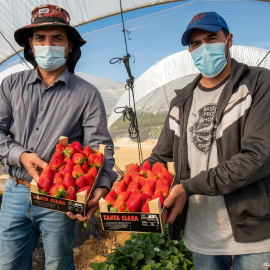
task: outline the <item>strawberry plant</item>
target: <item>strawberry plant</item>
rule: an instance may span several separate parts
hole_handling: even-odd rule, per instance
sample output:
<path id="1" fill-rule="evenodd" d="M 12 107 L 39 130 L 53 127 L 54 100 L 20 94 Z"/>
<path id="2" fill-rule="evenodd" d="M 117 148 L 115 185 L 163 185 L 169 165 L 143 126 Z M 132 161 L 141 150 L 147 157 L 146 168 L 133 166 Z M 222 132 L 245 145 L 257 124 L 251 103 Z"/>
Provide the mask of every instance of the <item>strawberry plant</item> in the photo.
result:
<path id="1" fill-rule="evenodd" d="M 95 270 L 130 270 L 128 269 L 137 270 L 153 270 L 151 269 L 160 270 L 166 269 L 185 270 L 195 270 L 192 259 L 192 254 L 185 246 L 182 241 L 167 241 L 168 236 L 167 227 L 164 234 L 154 233 L 150 234 L 144 233 L 131 233 L 131 239 L 126 241 L 124 246 L 116 248 L 114 252 L 108 256 L 107 261 L 103 263 L 91 263 L 90 267 Z"/>

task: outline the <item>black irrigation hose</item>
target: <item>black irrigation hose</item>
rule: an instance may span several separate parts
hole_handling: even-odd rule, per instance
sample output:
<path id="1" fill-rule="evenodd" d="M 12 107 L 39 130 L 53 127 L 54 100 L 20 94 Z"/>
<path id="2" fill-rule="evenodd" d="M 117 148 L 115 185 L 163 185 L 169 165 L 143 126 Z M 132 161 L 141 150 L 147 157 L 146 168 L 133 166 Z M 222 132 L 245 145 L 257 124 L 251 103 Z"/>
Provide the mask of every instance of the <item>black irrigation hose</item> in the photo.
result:
<path id="1" fill-rule="evenodd" d="M 258 68 L 261 64 L 266 58 L 270 52 L 270 49 L 261 61 L 257 66 Z"/>

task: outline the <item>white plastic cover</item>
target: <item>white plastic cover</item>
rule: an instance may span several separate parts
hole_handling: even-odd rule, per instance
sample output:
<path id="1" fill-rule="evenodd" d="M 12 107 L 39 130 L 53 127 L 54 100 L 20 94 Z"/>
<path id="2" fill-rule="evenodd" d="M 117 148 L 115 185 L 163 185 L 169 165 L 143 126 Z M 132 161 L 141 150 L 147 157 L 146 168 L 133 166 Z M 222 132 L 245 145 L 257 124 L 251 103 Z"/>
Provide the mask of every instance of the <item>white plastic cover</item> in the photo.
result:
<path id="1" fill-rule="evenodd" d="M 0 64 L 15 54 L 15 53 L 12 47 L 18 52 L 23 49 L 14 41 L 14 34 L 15 30 L 31 23 L 31 12 L 36 6 L 48 3 L 62 7 L 69 12 L 71 19 L 71 25 L 75 27 L 86 23 L 107 17 L 121 13 L 120 6 L 120 0 L 52 0 L 48 1 L 40 0 L 0 0 L 0 19 L 1 23 L 0 42 Z M 153 6 L 170 2 L 178 2 L 175 0 L 122 0 L 122 10 L 125 12 L 149 6 Z M 11 43 L 11 46 L 7 43 Z"/>
<path id="2" fill-rule="evenodd" d="M 167 57 L 158 62 L 141 75 L 134 83 L 135 103 L 138 110 L 146 110 L 150 106 L 157 109 L 169 102 L 175 95 L 174 90 L 178 88 L 172 88 L 172 85 L 177 87 L 182 88 L 194 79 L 195 76 L 190 76 L 199 73 L 198 69 L 194 65 L 189 52 L 185 50 Z M 234 46 L 230 49 L 232 57 L 236 59 L 239 62 L 245 63 L 251 66 L 257 66 L 262 61 L 259 67 L 264 67 L 270 69 L 270 57 L 264 58 L 267 54 L 269 50 L 245 46 Z M 129 100 L 128 91 L 125 91 L 115 106 L 115 108 L 120 107 L 125 107 L 125 105 L 129 105 Z M 108 125 L 110 128 L 113 124 L 122 114 L 113 111 L 108 120 Z M 167 101 L 165 100 L 165 96 L 155 95 L 151 95 L 149 94 L 156 91 L 163 86 L 166 95 Z M 183 80 L 177 80 L 180 78 L 186 78 Z M 133 102 L 129 106 L 133 107 Z M 179 87 L 179 81 L 181 86 Z M 156 112 L 153 109 L 152 112 Z M 172 82 L 177 82 L 173 84 Z"/>

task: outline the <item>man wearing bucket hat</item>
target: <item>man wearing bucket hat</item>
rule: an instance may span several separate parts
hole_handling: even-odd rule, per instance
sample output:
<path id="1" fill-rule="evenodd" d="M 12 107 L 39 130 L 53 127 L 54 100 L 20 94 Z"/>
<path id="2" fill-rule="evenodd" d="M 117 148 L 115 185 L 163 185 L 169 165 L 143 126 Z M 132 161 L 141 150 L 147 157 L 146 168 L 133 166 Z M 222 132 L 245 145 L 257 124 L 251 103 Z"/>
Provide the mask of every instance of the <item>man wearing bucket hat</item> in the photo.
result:
<path id="1" fill-rule="evenodd" d="M 62 8 L 52 5 L 43 5 L 35 8 L 32 12 L 31 24 L 17 30 L 14 35 L 18 44 L 24 47 L 25 58 L 33 65 L 35 69 L 12 74 L 3 80 L 0 89 L 0 157 L 4 172 L 10 175 L 6 184 L 0 212 L 0 269 L 32 269 L 32 253 L 41 231 L 44 245 L 46 269 L 75 269 L 73 259 L 73 244 L 75 233 L 76 220 L 89 220 L 98 208 L 98 200 L 106 195 L 117 175 L 112 169 L 114 162 L 113 153 L 113 143 L 107 129 L 105 108 L 100 94 L 95 87 L 74 74 L 75 66 L 81 55 L 80 47 L 86 43 L 75 28 L 71 27 L 69 13 Z M 101 143 L 106 145 L 106 159 L 100 179 L 91 199 L 88 203 L 88 209 L 85 217 L 70 212 L 66 214 L 31 205 L 29 183 L 33 178 L 38 181 L 41 170 L 48 164 L 60 136 L 67 136 L 70 143 L 77 140 L 83 145 L 88 145 L 97 150 Z"/>
<path id="2" fill-rule="evenodd" d="M 165 207 L 170 208 L 170 213 L 167 220 L 170 224 L 170 234 L 175 239 L 179 239 L 180 230 L 184 229 L 184 243 L 193 253 L 195 268 L 202 270 L 237 269 L 245 270 L 270 269 L 270 159 L 269 155 L 270 143 L 269 129 L 270 109 L 270 71 L 263 68 L 250 67 L 231 58 L 229 49 L 233 42 L 233 37 L 224 19 L 215 12 L 203 12 L 194 16 L 188 25 L 182 37 L 182 45 L 187 45 L 195 65 L 201 74 L 181 90 L 176 90 L 176 97 L 172 100 L 166 121 L 158 141 L 149 159 L 150 163 L 174 161 L 177 181 L 164 203 Z"/>

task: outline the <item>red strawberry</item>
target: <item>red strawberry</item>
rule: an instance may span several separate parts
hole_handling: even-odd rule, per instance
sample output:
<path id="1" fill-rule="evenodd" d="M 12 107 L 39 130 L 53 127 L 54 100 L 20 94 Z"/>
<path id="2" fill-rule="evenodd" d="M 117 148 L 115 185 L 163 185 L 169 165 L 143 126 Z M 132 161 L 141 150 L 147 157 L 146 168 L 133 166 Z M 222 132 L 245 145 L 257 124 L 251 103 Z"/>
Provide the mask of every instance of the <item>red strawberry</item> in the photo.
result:
<path id="1" fill-rule="evenodd" d="M 85 159 L 82 165 L 82 169 L 83 169 L 85 173 L 87 173 L 89 169 L 89 166 L 86 160 Z"/>
<path id="2" fill-rule="evenodd" d="M 152 199 L 147 199 L 146 201 L 141 208 L 141 212 L 144 213 L 150 213 L 148 202 Z"/>
<path id="3" fill-rule="evenodd" d="M 37 184 L 39 189 L 39 193 L 45 194 L 49 191 L 51 186 L 51 182 L 49 178 L 45 176 L 41 176 L 39 179 L 39 180 Z"/>
<path id="4" fill-rule="evenodd" d="M 131 181 L 131 176 L 129 174 L 125 174 L 123 178 L 124 183 L 125 181 L 126 186 L 128 186 Z"/>
<path id="5" fill-rule="evenodd" d="M 98 172 L 97 173 L 97 169 L 94 165 L 94 167 L 90 168 L 87 173 L 87 174 L 90 173 L 94 176 L 92 177 L 96 177 Z"/>
<path id="6" fill-rule="evenodd" d="M 74 164 L 71 158 L 69 157 L 65 157 L 64 159 L 64 163 L 65 165 L 69 165 L 73 167 L 74 165 Z"/>
<path id="7" fill-rule="evenodd" d="M 78 152 L 74 154 L 72 158 L 73 163 L 76 164 L 81 164 L 79 165 L 83 164 L 84 160 L 85 162 L 85 158 L 84 154 L 80 153 L 79 154 Z"/>
<path id="8" fill-rule="evenodd" d="M 56 145 L 55 152 L 58 153 L 56 152 L 61 153 L 62 153 L 62 152 L 65 148 L 65 146 L 64 145 L 59 143 L 59 144 Z"/>
<path id="9" fill-rule="evenodd" d="M 76 198 L 76 190 L 73 186 L 69 186 L 67 189 L 67 196 L 64 197 L 65 199 L 74 200 L 75 202 Z"/>
<path id="10" fill-rule="evenodd" d="M 133 196 L 126 201 L 126 209 L 131 212 L 137 212 L 140 208 L 142 196 L 141 194 L 137 194 Z"/>
<path id="11" fill-rule="evenodd" d="M 84 177 L 85 176 L 82 176 L 78 177 L 75 181 L 75 183 L 78 188 L 82 188 L 86 186 L 86 181 Z"/>
<path id="12" fill-rule="evenodd" d="M 139 172 L 140 170 L 138 164 L 139 163 L 135 163 L 131 168 L 129 172 L 129 174 L 133 173 L 134 172 Z"/>
<path id="13" fill-rule="evenodd" d="M 68 174 L 72 175 L 73 167 L 74 166 L 68 165 L 64 165 L 60 167 L 59 172 L 63 177 L 67 174 Z"/>
<path id="14" fill-rule="evenodd" d="M 47 177 L 50 181 L 51 184 L 53 182 L 53 180 L 56 170 L 51 168 L 48 164 L 43 170 L 40 176 L 40 178 L 45 177 Z"/>
<path id="15" fill-rule="evenodd" d="M 78 164 L 74 166 L 72 172 L 72 177 L 76 179 L 77 178 L 84 175 L 85 173 L 82 168 L 81 165 Z"/>
<path id="16" fill-rule="evenodd" d="M 138 182 L 133 182 L 133 181 L 128 185 L 127 190 L 132 192 L 137 189 L 139 189 L 139 185 Z"/>
<path id="17" fill-rule="evenodd" d="M 154 195 L 151 200 L 153 200 L 157 198 L 161 199 L 160 200 L 161 206 L 162 208 L 164 201 L 165 200 L 163 195 L 161 191 L 160 190 L 156 190 L 154 194 Z"/>
<path id="18" fill-rule="evenodd" d="M 74 147 L 70 146 L 68 146 L 63 150 L 63 154 L 67 157 L 72 158 L 73 156 L 77 151 Z"/>
<path id="19" fill-rule="evenodd" d="M 52 155 L 52 159 L 58 158 L 63 159 L 64 159 L 64 154 L 63 156 L 60 152 L 56 152 Z"/>
<path id="20" fill-rule="evenodd" d="M 58 169 L 63 165 L 64 157 L 60 154 L 56 155 L 55 155 L 50 162 L 50 166 L 53 168 Z"/>
<path id="21" fill-rule="evenodd" d="M 142 193 L 141 207 L 142 209 L 142 207 L 148 199 L 152 199 L 149 197 L 150 196 L 144 193 Z"/>
<path id="22" fill-rule="evenodd" d="M 109 207 L 116 201 L 116 194 L 114 190 L 111 190 L 107 195 L 105 198 L 105 200 L 107 203 Z"/>
<path id="23" fill-rule="evenodd" d="M 89 145 L 85 146 L 87 147 L 83 147 L 85 148 L 81 151 L 85 153 L 86 157 L 88 157 L 92 152 L 92 151 Z"/>
<path id="24" fill-rule="evenodd" d="M 121 198 L 125 200 L 126 201 L 129 197 L 131 193 L 130 191 L 125 191 L 121 192 L 120 194 L 118 194 L 117 198 L 120 199 Z"/>
<path id="25" fill-rule="evenodd" d="M 131 192 L 130 197 L 131 198 L 132 198 L 137 195 L 140 194 L 142 195 L 141 191 L 139 189 L 135 189 L 135 190 Z"/>
<path id="26" fill-rule="evenodd" d="M 111 208 L 110 209 L 111 212 L 124 212 L 125 208 L 126 209 L 125 205 L 125 201 L 122 199 L 117 199 L 113 204 Z"/>
<path id="27" fill-rule="evenodd" d="M 166 198 L 167 198 L 169 194 L 169 187 L 165 185 L 166 186 L 162 186 L 155 190 L 157 191 L 160 190 L 158 191 L 162 191 L 161 192 L 165 199 Z"/>
<path id="28" fill-rule="evenodd" d="M 52 185 L 49 191 L 49 194 L 54 197 L 58 198 L 61 197 L 65 197 L 67 194 L 66 189 L 63 184 L 59 183 L 56 183 Z"/>
<path id="29" fill-rule="evenodd" d="M 146 176 L 147 170 L 151 170 L 151 166 L 149 161 L 147 159 L 142 165 L 140 168 L 140 171 L 139 172 L 145 176 Z"/>
<path id="30" fill-rule="evenodd" d="M 170 187 L 171 185 L 170 181 L 164 178 L 163 177 L 162 175 L 157 181 L 156 184 L 156 189 L 160 189 L 158 188 L 165 186 Z"/>
<path id="31" fill-rule="evenodd" d="M 70 186 L 73 186 L 75 189 L 75 182 L 72 176 L 70 176 L 72 175 L 67 173 L 64 177 L 63 181 L 63 185 L 67 188 Z"/>
<path id="32" fill-rule="evenodd" d="M 147 179 L 152 180 L 155 182 L 159 179 L 158 178 L 152 171 L 148 170 L 147 173 Z"/>
<path id="33" fill-rule="evenodd" d="M 147 184 L 150 186 L 153 191 L 154 191 L 156 186 L 156 182 L 153 181 L 155 180 L 150 179 L 146 179 L 146 180 L 143 186 L 142 187 Z"/>
<path id="34" fill-rule="evenodd" d="M 84 187 L 79 189 L 77 192 L 78 193 L 83 191 L 86 190 L 87 192 L 86 196 L 88 197 L 90 193 L 91 190 L 91 186 L 86 186 Z"/>
<path id="35" fill-rule="evenodd" d="M 163 170 L 164 167 L 165 169 L 164 164 L 160 163 L 155 163 L 152 167 L 152 171 L 157 177 L 161 177 L 160 176 Z"/>
<path id="36" fill-rule="evenodd" d="M 154 193 L 153 189 L 151 188 L 149 184 L 145 184 L 141 190 L 143 194 L 144 193 L 147 194 L 151 199 Z"/>
<path id="37" fill-rule="evenodd" d="M 165 167 L 164 166 L 164 170 L 163 168 L 161 175 L 159 176 L 162 177 L 168 180 L 169 180 L 170 184 L 172 183 L 173 179 L 173 177 Z"/>
<path id="38" fill-rule="evenodd" d="M 63 183 L 63 177 L 59 172 L 55 174 L 53 181 L 53 183 Z"/>
<path id="39" fill-rule="evenodd" d="M 71 143 L 70 146 L 75 148 L 77 151 L 78 152 L 82 150 L 82 147 L 80 143 L 81 142 L 75 141 Z"/>
<path id="40" fill-rule="evenodd" d="M 119 182 L 114 184 L 114 187 L 113 185 L 112 190 L 114 190 L 116 193 L 116 195 L 120 194 L 122 192 L 127 190 L 127 188 L 125 183 L 123 180 Z"/>
<path id="41" fill-rule="evenodd" d="M 88 173 L 84 175 L 85 180 L 86 182 L 86 186 L 91 186 L 92 187 L 94 183 L 95 179 L 91 173 Z"/>
<path id="42" fill-rule="evenodd" d="M 88 162 L 91 167 L 94 166 L 98 167 L 97 168 L 101 167 L 103 161 L 103 157 L 102 153 L 98 153 L 94 154 L 90 154 L 88 157 Z"/>

